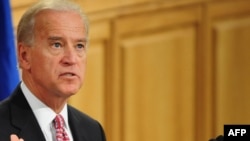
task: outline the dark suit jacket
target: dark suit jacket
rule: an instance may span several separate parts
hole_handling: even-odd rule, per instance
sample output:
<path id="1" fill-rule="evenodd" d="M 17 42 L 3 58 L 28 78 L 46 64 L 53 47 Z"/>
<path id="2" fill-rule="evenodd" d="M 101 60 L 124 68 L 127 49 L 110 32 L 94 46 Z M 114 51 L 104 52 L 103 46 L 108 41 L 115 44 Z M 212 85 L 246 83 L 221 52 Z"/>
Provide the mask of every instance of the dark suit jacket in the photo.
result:
<path id="1" fill-rule="evenodd" d="M 41 129 L 25 97 L 20 88 L 19 84 L 10 97 L 0 103 L 0 141 L 10 141 L 10 134 L 16 134 L 20 137 L 27 141 L 46 141 Z M 72 131 L 72 135 L 75 141 L 106 141 L 103 129 L 99 123 L 83 113 L 68 105 L 68 114 L 69 124 Z"/>

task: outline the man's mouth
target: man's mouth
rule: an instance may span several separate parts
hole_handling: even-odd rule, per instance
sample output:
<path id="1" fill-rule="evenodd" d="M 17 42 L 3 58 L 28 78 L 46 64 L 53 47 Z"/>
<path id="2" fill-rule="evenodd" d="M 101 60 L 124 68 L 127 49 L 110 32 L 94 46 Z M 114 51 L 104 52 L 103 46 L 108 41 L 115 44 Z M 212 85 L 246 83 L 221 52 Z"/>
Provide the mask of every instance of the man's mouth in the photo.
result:
<path id="1" fill-rule="evenodd" d="M 73 77 L 78 76 L 74 73 L 70 72 L 68 72 L 60 74 L 60 76 L 67 77 L 71 78 L 69 77 Z"/>

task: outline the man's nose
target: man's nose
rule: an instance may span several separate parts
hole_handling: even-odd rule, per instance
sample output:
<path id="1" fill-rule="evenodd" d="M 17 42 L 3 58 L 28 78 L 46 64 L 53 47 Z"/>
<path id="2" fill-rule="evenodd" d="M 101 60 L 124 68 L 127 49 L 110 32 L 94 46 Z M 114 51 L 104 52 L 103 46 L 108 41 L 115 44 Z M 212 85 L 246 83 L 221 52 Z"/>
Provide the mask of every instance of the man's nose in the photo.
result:
<path id="1" fill-rule="evenodd" d="M 77 54 L 75 48 L 72 46 L 68 46 L 70 47 L 65 47 L 64 50 L 62 61 L 63 64 L 66 65 L 72 65 L 76 63 L 77 61 Z"/>

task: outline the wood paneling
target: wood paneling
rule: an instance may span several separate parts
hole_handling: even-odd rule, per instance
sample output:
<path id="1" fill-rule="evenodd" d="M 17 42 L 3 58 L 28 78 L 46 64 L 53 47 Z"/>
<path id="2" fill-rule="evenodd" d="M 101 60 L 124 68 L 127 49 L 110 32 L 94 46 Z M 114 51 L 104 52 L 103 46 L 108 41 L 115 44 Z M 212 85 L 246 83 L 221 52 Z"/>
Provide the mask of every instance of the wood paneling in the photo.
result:
<path id="1" fill-rule="evenodd" d="M 195 92 L 196 82 L 196 64 L 197 32 L 200 19 L 201 11 L 200 7 L 190 7 L 171 10 L 161 10 L 153 12 L 121 17 L 116 20 L 114 28 L 115 32 L 113 49 L 116 51 L 114 57 L 117 61 L 114 67 L 117 75 L 114 80 L 115 88 L 114 93 L 121 94 L 115 98 L 120 103 L 121 116 L 121 120 L 119 124 L 122 128 L 120 135 L 121 137 L 115 139 L 120 141 L 155 140 L 163 141 L 168 140 L 184 140 L 191 141 L 195 140 L 195 106 L 196 90 Z M 179 136 L 180 131 L 184 136 Z"/>
<path id="2" fill-rule="evenodd" d="M 216 82 L 215 86 L 216 102 L 216 118 L 215 122 L 216 128 L 216 132 L 223 133 L 223 124 L 245 124 L 250 123 L 250 106 L 249 101 L 250 97 L 249 92 L 250 94 L 250 78 L 249 74 L 250 68 L 250 39 L 249 41 L 250 33 L 250 16 L 247 17 L 220 21 L 215 24 L 215 51 L 216 59 L 215 76 Z"/>
<path id="3" fill-rule="evenodd" d="M 180 0 L 176 1 L 170 0 L 105 0 L 107 1 L 99 0 L 74 0 L 78 3 L 83 7 L 84 7 L 85 11 L 90 13 L 94 12 L 103 11 L 107 11 L 111 9 L 115 10 L 116 9 L 123 11 L 124 10 L 126 11 L 127 8 L 123 8 L 126 7 L 130 7 L 129 9 L 132 9 L 138 7 L 140 8 L 142 6 L 146 7 L 149 6 L 154 8 L 157 7 L 161 7 L 161 5 L 166 5 L 169 7 L 174 7 L 177 5 L 182 5 L 186 4 L 195 3 L 203 1 L 207 1 L 205 0 Z"/>
<path id="4" fill-rule="evenodd" d="M 247 101 L 249 90 L 247 87 L 250 83 L 247 73 L 249 69 L 249 60 L 248 55 L 250 43 L 248 40 L 249 36 L 249 29 L 250 25 L 249 21 L 250 13 L 250 1 L 246 0 L 238 1 L 228 0 L 226 1 L 212 2 L 207 4 L 206 24 L 207 28 L 205 33 L 206 48 L 211 51 L 210 60 L 211 60 L 208 68 L 212 71 L 208 75 L 211 79 L 211 95 L 207 98 L 211 100 L 208 104 L 212 108 L 211 117 L 207 118 L 211 120 L 210 125 L 212 125 L 210 131 L 212 131 L 212 135 L 215 136 L 219 134 L 223 134 L 223 125 L 228 123 L 243 124 L 248 124 L 249 113 L 248 111 L 249 105 Z"/>
<path id="5" fill-rule="evenodd" d="M 195 54 L 195 30 L 191 27 L 187 27 L 185 28 L 181 28 L 171 31 L 163 31 L 158 33 L 139 36 L 124 39 L 121 44 L 122 48 L 122 92 L 123 106 L 124 114 L 123 112 L 124 141 L 134 141 L 139 140 L 148 141 L 155 140 L 159 141 L 174 140 L 179 140 L 194 141 L 194 128 L 195 124 L 193 119 L 195 115 L 195 95 L 194 91 L 195 85 L 194 77 L 195 73 Z M 179 136 L 180 131 L 184 136 Z"/>

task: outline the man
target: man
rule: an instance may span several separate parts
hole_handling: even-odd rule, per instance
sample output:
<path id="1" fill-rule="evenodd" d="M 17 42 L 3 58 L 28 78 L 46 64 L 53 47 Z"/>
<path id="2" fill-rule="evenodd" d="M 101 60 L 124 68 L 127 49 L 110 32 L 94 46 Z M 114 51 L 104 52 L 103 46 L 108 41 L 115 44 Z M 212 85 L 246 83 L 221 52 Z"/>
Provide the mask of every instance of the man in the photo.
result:
<path id="1" fill-rule="evenodd" d="M 78 92 L 83 83 L 86 66 L 86 57 L 88 33 L 88 25 L 85 17 L 82 13 L 79 6 L 65 0 L 51 0 L 45 1 L 43 0 L 31 7 L 22 17 L 18 26 L 17 33 L 18 60 L 20 68 L 22 69 L 22 80 L 10 97 L 0 103 L 0 141 L 14 140 L 35 141 L 105 141 L 105 136 L 101 125 L 96 121 L 67 104 L 68 98 Z"/>

